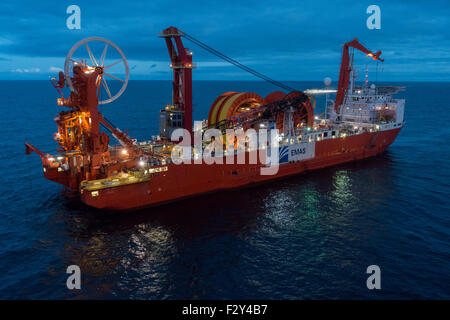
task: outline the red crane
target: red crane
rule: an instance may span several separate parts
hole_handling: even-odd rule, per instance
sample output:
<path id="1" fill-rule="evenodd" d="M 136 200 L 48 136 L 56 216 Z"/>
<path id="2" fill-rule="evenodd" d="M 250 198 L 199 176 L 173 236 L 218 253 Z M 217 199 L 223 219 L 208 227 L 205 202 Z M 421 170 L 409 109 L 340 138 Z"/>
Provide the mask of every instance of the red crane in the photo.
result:
<path id="1" fill-rule="evenodd" d="M 350 63 L 349 47 L 355 48 L 365 53 L 369 56 L 376 60 L 383 62 L 385 60 L 378 57 L 381 55 L 381 51 L 377 51 L 375 54 L 370 51 L 359 43 L 357 39 L 355 39 L 343 45 L 343 52 L 341 65 L 340 70 L 338 88 L 337 93 L 335 101 L 335 109 L 338 113 L 338 107 L 342 104 L 349 85 L 350 75 L 351 70 Z"/>
<path id="2" fill-rule="evenodd" d="M 168 27 L 159 36 L 165 38 L 171 61 L 171 67 L 173 70 L 173 105 L 178 109 L 183 110 L 183 128 L 187 130 L 192 135 L 192 68 L 194 67 L 192 63 L 192 51 L 184 47 L 181 37 L 185 35 L 183 32 L 174 27 Z"/>

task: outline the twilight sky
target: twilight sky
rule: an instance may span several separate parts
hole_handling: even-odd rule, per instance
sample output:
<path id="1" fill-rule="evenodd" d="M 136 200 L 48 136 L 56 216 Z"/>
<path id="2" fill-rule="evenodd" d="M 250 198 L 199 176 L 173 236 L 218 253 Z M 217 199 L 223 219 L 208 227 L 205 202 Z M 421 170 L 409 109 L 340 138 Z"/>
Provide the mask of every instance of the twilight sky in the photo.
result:
<path id="1" fill-rule="evenodd" d="M 170 79 L 169 58 L 164 41 L 156 35 L 167 26 L 175 26 L 229 56 L 277 80 L 322 80 L 329 75 L 335 83 L 338 74 L 341 55 L 341 45 L 357 37 L 370 51 L 382 50 L 385 59 L 383 72 L 379 67 L 379 79 L 387 81 L 450 81 L 450 2 L 446 0 L 420 1 L 320 1 L 229 0 L 225 1 L 163 1 L 159 0 L 143 1 L 64 1 L 24 1 L 2 0 L 0 6 L 0 79 L 47 79 L 63 67 L 66 55 L 74 43 L 86 37 L 95 36 L 105 37 L 119 46 L 124 52 L 130 65 L 131 79 Z M 258 80 L 241 70 L 222 61 L 185 40 L 185 45 L 194 51 L 194 62 L 198 65 L 194 72 L 194 80 Z M 71 3 L 81 7 L 81 30 L 69 30 L 66 26 L 66 9 Z M 381 30 L 369 30 L 366 26 L 366 7 L 376 3 L 381 9 Z M 355 61 L 363 70 L 368 63 L 372 71 L 376 64 L 359 52 Z"/>

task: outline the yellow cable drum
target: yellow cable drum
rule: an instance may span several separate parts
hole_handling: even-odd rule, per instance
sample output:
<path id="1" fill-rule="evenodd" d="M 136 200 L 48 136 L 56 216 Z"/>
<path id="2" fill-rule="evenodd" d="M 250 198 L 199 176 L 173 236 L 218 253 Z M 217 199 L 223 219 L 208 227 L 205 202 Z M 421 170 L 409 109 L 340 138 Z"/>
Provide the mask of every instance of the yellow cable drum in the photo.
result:
<path id="1" fill-rule="evenodd" d="M 215 120 L 217 116 L 218 108 L 219 110 L 220 106 L 227 97 L 236 93 L 237 92 L 230 92 L 232 91 L 224 93 L 223 94 L 216 98 L 211 107 L 208 116 L 208 124 L 211 125 L 215 123 L 216 122 Z"/>
<path id="2" fill-rule="evenodd" d="M 254 93 L 240 92 L 227 92 L 218 97 L 213 104 L 210 110 L 208 118 L 208 124 L 212 125 L 223 120 L 231 117 L 240 113 L 245 112 L 258 107 L 263 104 L 263 99 L 258 95 Z"/>

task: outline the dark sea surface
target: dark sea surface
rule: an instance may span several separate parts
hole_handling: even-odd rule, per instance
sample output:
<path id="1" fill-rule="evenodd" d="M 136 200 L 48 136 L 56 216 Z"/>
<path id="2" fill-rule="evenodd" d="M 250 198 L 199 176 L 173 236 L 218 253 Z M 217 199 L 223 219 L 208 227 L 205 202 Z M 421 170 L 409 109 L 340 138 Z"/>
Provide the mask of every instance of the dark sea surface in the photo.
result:
<path id="1" fill-rule="evenodd" d="M 1 138 L 0 169 L 0 299 L 331 299 L 450 299 L 450 83 L 400 83 L 408 88 L 397 96 L 407 98 L 404 130 L 386 153 L 371 159 L 321 170 L 252 188 L 200 197 L 169 205 L 128 213 L 106 213 L 89 208 L 61 194 L 61 187 L 43 178 L 40 158 L 35 154 L 26 157 L 24 144 L 26 140 L 46 152 L 54 152 L 57 146 L 52 137 L 57 128 L 53 120 L 59 109 L 56 105 L 57 91 L 46 81 L 0 81 Z M 158 133 L 158 111 L 170 101 L 171 87 L 168 81 L 131 81 L 125 93 L 113 103 L 99 108 L 116 125 L 137 139 L 147 139 Z M 194 119 L 205 118 L 211 104 L 218 95 L 226 91 L 249 91 L 264 95 L 277 89 L 263 82 L 194 82 Z M 66 288 L 66 267 L 74 264 L 81 267 L 82 289 L 71 291 Z M 374 264 L 381 267 L 381 290 L 368 290 L 366 268 Z M 322 87 L 320 82 L 310 83 L 289 83 L 301 89 Z M 319 99 L 317 109 L 323 112 L 323 99 Z"/>

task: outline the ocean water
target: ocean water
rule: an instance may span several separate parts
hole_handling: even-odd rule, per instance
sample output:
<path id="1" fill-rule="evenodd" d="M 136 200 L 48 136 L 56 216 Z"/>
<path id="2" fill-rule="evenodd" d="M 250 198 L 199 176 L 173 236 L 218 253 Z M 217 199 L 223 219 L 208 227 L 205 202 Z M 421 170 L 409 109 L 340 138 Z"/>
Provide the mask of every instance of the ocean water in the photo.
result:
<path id="1" fill-rule="evenodd" d="M 0 145 L 0 299 L 395 299 L 450 299 L 450 146 L 450 83 L 400 83 L 408 88 L 397 96 L 406 98 L 406 125 L 393 145 L 383 154 L 371 159 L 329 168 L 244 190 L 225 192 L 131 213 L 108 213 L 89 208 L 61 194 L 61 187 L 44 179 L 38 155 L 25 156 L 23 143 L 27 141 L 49 153 L 57 149 L 52 137 L 56 129 L 53 119 L 59 110 L 55 103 L 56 92 L 47 81 L 0 81 L 1 138 Z M 170 99 L 171 90 L 169 81 L 131 81 L 126 91 L 116 102 L 101 107 L 101 111 L 121 129 L 127 129 L 132 137 L 143 139 L 157 133 L 158 112 Z M 205 82 L 194 82 L 194 119 L 204 118 L 215 98 L 224 91 L 251 91 L 264 95 L 276 89 L 262 82 Z M 74 264 L 81 267 L 82 290 L 68 290 L 66 268 Z M 381 270 L 381 290 L 368 290 L 366 285 L 368 265 L 378 265 Z M 303 89 L 321 87 L 320 83 L 289 83 Z M 319 99 L 317 109 L 323 104 L 323 99 Z"/>

